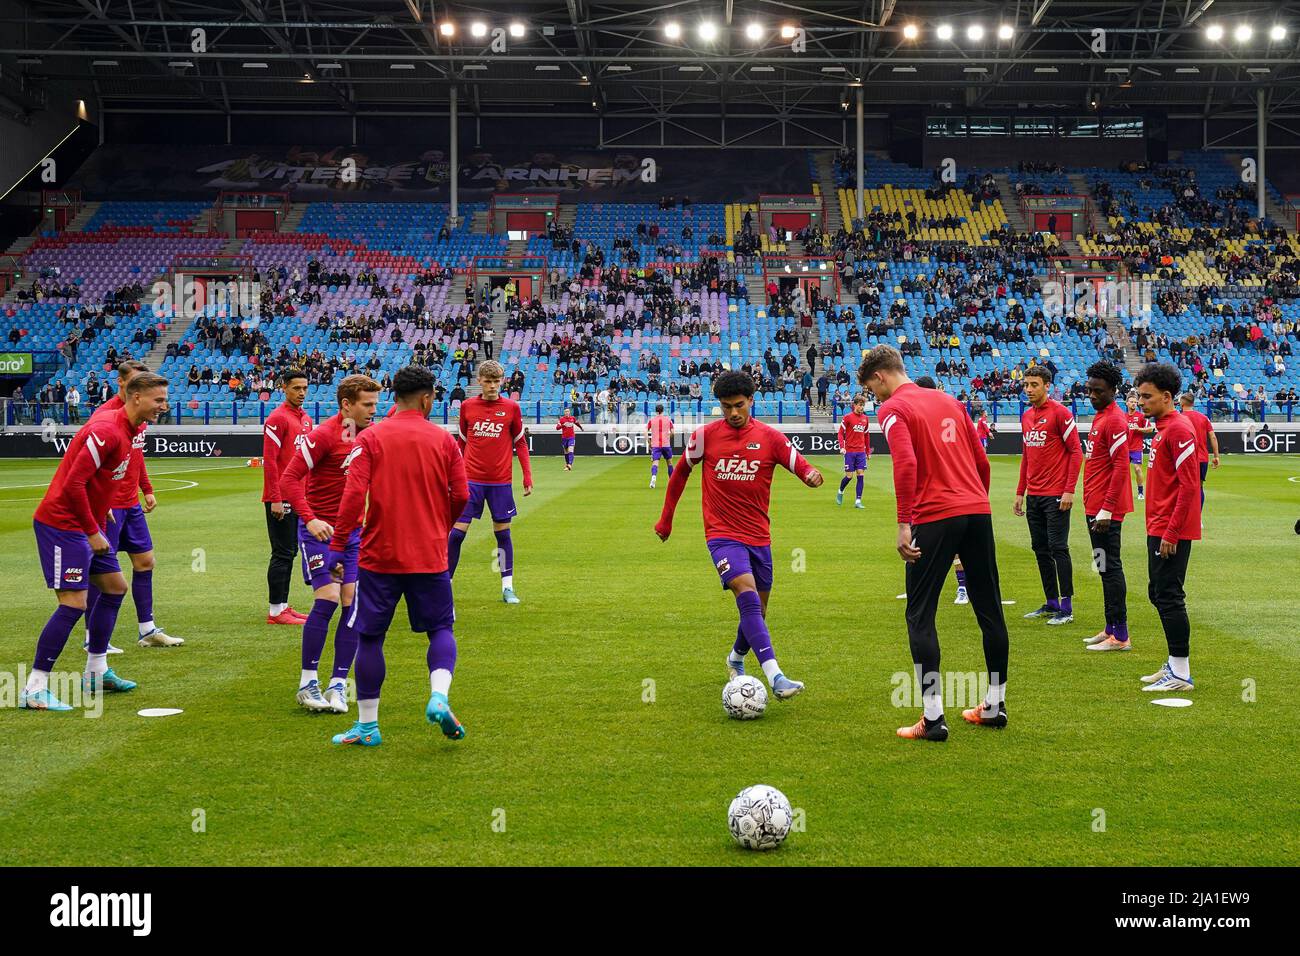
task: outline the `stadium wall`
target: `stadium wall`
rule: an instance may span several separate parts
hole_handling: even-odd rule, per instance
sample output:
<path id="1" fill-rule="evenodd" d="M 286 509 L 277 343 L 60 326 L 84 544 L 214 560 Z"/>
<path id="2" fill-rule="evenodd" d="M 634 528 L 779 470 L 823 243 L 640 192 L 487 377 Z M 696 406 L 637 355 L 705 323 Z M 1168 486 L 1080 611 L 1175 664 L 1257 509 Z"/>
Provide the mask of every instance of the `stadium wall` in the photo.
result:
<path id="1" fill-rule="evenodd" d="M 256 458 L 262 455 L 262 431 L 260 426 L 198 427 L 161 425 L 148 430 L 145 452 L 149 458 L 203 457 Z M 1216 428 L 1223 454 L 1300 454 L 1300 422 L 1272 424 L 1256 430 L 1246 423 L 1219 423 Z M 17 426 L 0 433 L 0 458 L 58 458 L 64 453 L 77 428 L 62 426 L 50 430 L 38 426 Z M 648 440 L 641 427 L 623 428 L 598 426 L 577 434 L 575 452 L 580 455 L 606 455 L 625 456 L 646 455 L 649 451 Z M 828 424 L 778 425 L 803 455 L 837 455 L 836 427 Z M 546 426 L 527 428 L 531 454 L 556 457 L 562 453 L 560 434 Z M 1023 450 L 1019 432 L 992 435 L 988 453 L 1014 456 Z M 883 435 L 873 431 L 871 438 L 873 454 L 888 454 Z M 685 438 L 684 430 L 676 436 L 675 448 L 679 451 Z"/>

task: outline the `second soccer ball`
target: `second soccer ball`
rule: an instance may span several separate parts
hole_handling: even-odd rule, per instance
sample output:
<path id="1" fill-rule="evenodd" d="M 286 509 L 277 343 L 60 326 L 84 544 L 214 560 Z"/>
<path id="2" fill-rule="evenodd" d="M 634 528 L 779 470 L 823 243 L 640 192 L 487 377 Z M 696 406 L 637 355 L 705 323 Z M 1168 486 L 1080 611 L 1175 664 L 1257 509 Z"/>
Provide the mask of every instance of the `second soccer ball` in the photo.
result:
<path id="1" fill-rule="evenodd" d="M 758 718 L 764 713 L 767 702 L 767 691 L 761 680 L 749 675 L 741 675 L 730 680 L 723 688 L 722 701 L 724 709 L 729 717 L 740 720 L 748 720 Z"/>

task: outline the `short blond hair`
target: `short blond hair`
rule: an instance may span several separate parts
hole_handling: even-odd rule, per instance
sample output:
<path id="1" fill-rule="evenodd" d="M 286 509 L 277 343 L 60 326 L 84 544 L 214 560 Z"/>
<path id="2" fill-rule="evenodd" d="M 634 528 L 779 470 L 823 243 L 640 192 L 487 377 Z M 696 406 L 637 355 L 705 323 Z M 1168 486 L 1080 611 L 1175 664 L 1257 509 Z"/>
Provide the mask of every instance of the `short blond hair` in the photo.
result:
<path id="1" fill-rule="evenodd" d="M 504 367 L 501 363 L 494 360 L 486 360 L 479 365 L 477 375 L 480 378 L 493 379 L 505 379 L 505 371 Z"/>

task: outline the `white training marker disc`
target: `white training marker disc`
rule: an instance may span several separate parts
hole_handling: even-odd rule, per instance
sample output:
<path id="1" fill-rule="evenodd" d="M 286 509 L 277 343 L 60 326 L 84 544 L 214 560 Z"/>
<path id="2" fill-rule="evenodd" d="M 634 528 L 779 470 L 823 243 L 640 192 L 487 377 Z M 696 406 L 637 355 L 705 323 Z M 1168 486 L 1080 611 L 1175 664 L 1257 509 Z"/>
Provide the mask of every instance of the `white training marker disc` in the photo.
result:
<path id="1" fill-rule="evenodd" d="M 1016 600 L 1004 599 L 1002 601 L 1002 605 L 1012 605 L 1016 604 Z"/>
<path id="2" fill-rule="evenodd" d="M 163 717 L 181 714 L 184 710 L 175 708 L 146 708 L 137 712 L 140 717 Z"/>
<path id="3" fill-rule="evenodd" d="M 1151 700 L 1152 704 L 1168 707 L 1178 708 L 1189 707 L 1193 704 L 1193 700 L 1182 698 L 1162 698 Z"/>

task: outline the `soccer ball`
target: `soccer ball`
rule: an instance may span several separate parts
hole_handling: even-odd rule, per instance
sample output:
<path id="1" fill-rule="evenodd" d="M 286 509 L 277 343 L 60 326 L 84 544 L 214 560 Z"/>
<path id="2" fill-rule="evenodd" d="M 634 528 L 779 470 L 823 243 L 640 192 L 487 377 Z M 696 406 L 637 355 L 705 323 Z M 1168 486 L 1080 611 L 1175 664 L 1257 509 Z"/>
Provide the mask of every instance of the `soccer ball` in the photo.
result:
<path id="1" fill-rule="evenodd" d="M 767 702 L 767 691 L 761 681 L 751 675 L 741 675 L 730 680 L 723 688 L 722 701 L 724 709 L 729 717 L 740 720 L 748 720 L 758 718 L 764 713 Z"/>
<path id="2" fill-rule="evenodd" d="M 745 788 L 731 802 L 728 812 L 728 824 L 731 835 L 744 848 L 754 850 L 771 850 L 780 845 L 788 834 L 792 824 L 793 812 L 788 799 L 778 789 L 762 784 Z"/>

